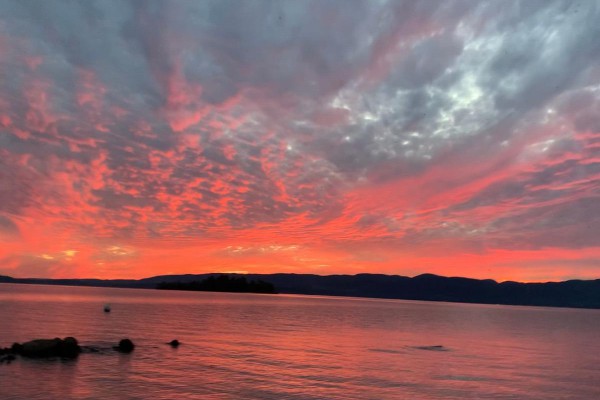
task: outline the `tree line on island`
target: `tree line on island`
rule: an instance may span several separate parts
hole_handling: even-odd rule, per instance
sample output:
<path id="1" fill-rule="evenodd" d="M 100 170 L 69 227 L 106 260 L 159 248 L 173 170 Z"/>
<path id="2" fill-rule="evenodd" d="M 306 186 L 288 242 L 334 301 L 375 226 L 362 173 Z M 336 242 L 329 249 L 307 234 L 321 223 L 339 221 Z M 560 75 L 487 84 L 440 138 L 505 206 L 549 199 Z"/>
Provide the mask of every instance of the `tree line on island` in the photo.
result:
<path id="1" fill-rule="evenodd" d="M 159 283 L 156 287 L 163 290 L 176 290 L 199 291 L 227 292 L 248 293 L 259 293 L 272 294 L 277 293 L 273 284 L 260 280 L 249 280 L 244 276 L 235 276 L 222 274 L 218 276 L 210 276 L 202 280 L 196 280 L 189 282 L 183 282 L 179 281 L 173 282 L 168 282 L 164 281 Z"/>

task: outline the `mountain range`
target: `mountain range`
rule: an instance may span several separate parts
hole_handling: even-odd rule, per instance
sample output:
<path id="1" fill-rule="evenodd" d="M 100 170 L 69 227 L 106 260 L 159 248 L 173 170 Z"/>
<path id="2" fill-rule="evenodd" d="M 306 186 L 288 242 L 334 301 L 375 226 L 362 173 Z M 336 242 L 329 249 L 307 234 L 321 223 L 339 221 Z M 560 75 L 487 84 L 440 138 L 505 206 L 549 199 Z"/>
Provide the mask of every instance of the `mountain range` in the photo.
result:
<path id="1" fill-rule="evenodd" d="M 375 274 L 339 275 L 327 275 L 275 273 L 277 274 L 253 274 L 243 275 L 249 280 L 261 280 L 273 284 L 278 293 L 293 294 L 339 296 L 436 301 L 493 304 L 585 308 L 600 308 L 600 280 L 572 280 L 560 282 L 532 283 L 523 283 L 508 281 L 500 283 L 490 279 L 482 280 L 458 277 L 446 277 L 430 274 L 424 274 L 413 277 Z M 175 282 L 188 283 L 224 274 L 207 274 L 163 275 L 136 280 L 130 279 L 104 280 L 98 279 L 57 279 L 35 278 L 15 278 L 0 275 L 0 283 L 45 284 L 58 285 L 155 289 L 160 283 L 171 283 Z"/>

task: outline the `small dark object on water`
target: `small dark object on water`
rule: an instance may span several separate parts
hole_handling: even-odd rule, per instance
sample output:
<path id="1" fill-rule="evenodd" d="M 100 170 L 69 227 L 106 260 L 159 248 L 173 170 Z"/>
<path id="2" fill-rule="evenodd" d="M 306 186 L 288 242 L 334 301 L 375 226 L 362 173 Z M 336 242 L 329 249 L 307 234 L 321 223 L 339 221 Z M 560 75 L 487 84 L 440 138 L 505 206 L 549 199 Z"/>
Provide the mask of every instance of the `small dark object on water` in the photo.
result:
<path id="1" fill-rule="evenodd" d="M 135 347 L 135 346 L 131 340 L 126 338 L 127 339 L 124 339 L 120 340 L 119 345 L 114 347 L 115 349 L 116 350 L 122 353 L 129 353 L 133 351 Z"/>
<path id="2" fill-rule="evenodd" d="M 111 308 L 110 305 L 106 304 L 104 307 L 104 312 L 107 313 L 111 312 Z"/>
<path id="3" fill-rule="evenodd" d="M 180 345 L 180 342 L 176 339 L 172 340 L 172 341 L 168 343 L 171 347 L 176 348 Z"/>
<path id="4" fill-rule="evenodd" d="M 433 351 L 448 351 L 448 348 L 445 347 L 441 345 L 433 345 L 431 346 L 416 346 L 414 347 L 415 349 Z"/>

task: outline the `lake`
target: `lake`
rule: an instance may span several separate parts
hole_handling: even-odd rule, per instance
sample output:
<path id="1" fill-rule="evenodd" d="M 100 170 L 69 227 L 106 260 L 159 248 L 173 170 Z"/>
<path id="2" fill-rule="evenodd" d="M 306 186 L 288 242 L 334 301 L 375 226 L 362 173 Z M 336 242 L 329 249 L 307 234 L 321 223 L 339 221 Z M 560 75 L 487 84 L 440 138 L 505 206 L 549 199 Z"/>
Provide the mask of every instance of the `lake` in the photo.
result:
<path id="1" fill-rule="evenodd" d="M 464 304 L 356 298 L 165 291 L 132 289 L 0 284 L 0 346 L 40 338 L 75 336 L 81 344 L 110 347 L 126 336 L 134 341 L 136 348 L 130 355 L 109 351 L 97 354 L 82 354 L 76 361 L 19 359 L 12 363 L 0 365 L 0 399 L 465 399 L 600 399 L 600 310 L 589 310 Z M 176 338 L 183 344 L 174 350 L 164 343 Z M 103 313 L 104 303 L 111 303 L 112 313 Z"/>

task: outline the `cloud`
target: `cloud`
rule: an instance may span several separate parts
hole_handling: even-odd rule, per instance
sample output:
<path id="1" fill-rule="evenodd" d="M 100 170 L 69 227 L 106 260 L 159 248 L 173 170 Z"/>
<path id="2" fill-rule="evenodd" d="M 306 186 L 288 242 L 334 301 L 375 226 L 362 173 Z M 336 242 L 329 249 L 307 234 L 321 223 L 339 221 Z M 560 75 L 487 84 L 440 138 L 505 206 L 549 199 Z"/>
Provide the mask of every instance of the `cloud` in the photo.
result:
<path id="1" fill-rule="evenodd" d="M 600 8 L 595 1 L 514 1 L 508 3 L 456 1 L 437 2 L 391 1 L 238 2 L 220 1 L 169 3 L 159 1 L 43 2 L 3 1 L 0 6 L 0 76 L 0 105 L 0 230 L 20 244 L 10 255 L 51 254 L 78 245 L 85 250 L 73 260 L 79 272 L 90 271 L 100 261 L 105 271 L 141 271 L 145 254 L 124 258 L 105 250 L 116 243 L 127 249 L 163 248 L 165 256 L 184 244 L 210 242 L 204 260 L 191 253 L 186 256 L 206 269 L 225 264 L 228 255 L 216 249 L 298 245 L 333 271 L 348 260 L 386 260 L 386 270 L 402 271 L 403 253 L 383 254 L 388 249 L 414 249 L 425 258 L 431 245 L 450 255 L 494 253 L 499 250 L 590 249 L 600 246 L 592 233 L 599 226 L 600 146 L 599 28 Z M 282 257 L 279 267 L 308 268 L 315 262 Z M 353 264 L 346 268 L 382 268 L 382 262 Z M 195 268 L 183 257 L 176 268 Z M 61 238 L 61 249 L 54 249 L 52 234 Z M 243 251 L 240 262 L 257 254 Z"/>
<path id="2" fill-rule="evenodd" d="M 0 236 L 4 238 L 14 239 L 20 237 L 20 231 L 17 225 L 9 218 L 0 214 Z"/>

